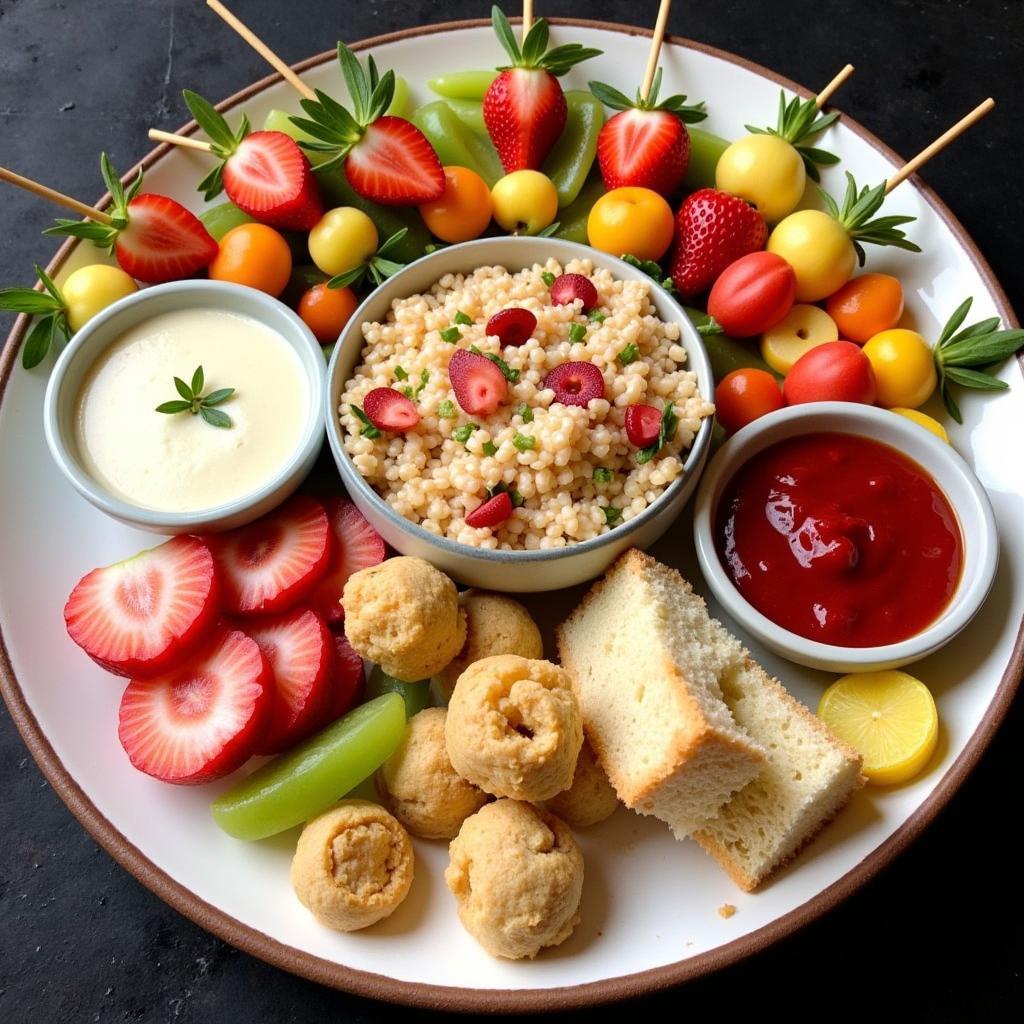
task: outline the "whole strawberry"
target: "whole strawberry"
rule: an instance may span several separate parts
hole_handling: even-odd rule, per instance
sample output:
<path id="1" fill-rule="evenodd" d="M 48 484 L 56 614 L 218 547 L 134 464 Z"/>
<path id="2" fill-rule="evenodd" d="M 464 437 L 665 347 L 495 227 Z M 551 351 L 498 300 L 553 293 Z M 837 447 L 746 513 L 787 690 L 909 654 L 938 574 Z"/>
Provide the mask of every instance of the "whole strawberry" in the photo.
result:
<path id="1" fill-rule="evenodd" d="M 691 194 L 682 204 L 676 216 L 674 246 L 671 257 L 670 272 L 674 285 L 683 297 L 688 298 L 708 290 L 723 271 L 736 260 L 764 247 L 767 237 L 767 227 L 761 215 L 745 201 L 716 189 L 705 188 Z"/>
<path id="2" fill-rule="evenodd" d="M 568 43 L 547 51 L 549 31 L 545 19 L 538 19 L 526 35 L 520 48 L 504 13 L 495 5 L 492 9 L 492 25 L 512 64 L 498 69 L 499 73 L 487 90 L 483 102 L 483 117 L 491 139 L 507 173 L 522 169 L 539 169 L 544 159 L 561 134 L 567 117 L 567 103 L 557 79 L 577 63 L 598 55 L 603 51 Z"/>
<path id="3" fill-rule="evenodd" d="M 688 167 L 690 154 L 690 139 L 685 124 L 699 122 L 707 117 L 703 103 L 687 107 L 685 95 L 675 95 L 658 102 L 662 73 L 660 67 L 645 98 L 639 90 L 634 101 L 611 86 L 598 82 L 589 82 L 590 91 L 606 106 L 619 111 L 604 124 L 598 137 L 597 158 L 606 188 L 610 190 L 624 186 L 645 187 L 667 197 L 678 188 Z"/>

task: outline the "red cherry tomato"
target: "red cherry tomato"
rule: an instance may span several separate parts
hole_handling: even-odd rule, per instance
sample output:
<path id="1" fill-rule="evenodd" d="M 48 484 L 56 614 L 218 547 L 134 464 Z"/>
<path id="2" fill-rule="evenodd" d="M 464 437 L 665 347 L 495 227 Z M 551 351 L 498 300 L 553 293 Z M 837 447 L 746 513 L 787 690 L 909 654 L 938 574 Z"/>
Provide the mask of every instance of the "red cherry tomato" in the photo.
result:
<path id="1" fill-rule="evenodd" d="M 754 368 L 741 368 L 733 371 L 726 375 L 717 386 L 715 393 L 716 414 L 721 424 L 729 433 L 733 433 L 760 417 L 784 407 L 782 391 L 775 377 L 766 371 Z"/>
<path id="2" fill-rule="evenodd" d="M 722 328 L 725 334 L 735 337 L 749 337 L 763 333 L 781 321 L 789 311 L 795 301 L 797 281 L 793 269 L 784 259 L 772 252 L 760 251 L 744 256 L 729 265 L 719 276 L 709 293 L 708 312 Z"/>
<path id="3" fill-rule="evenodd" d="M 783 390 L 785 401 L 789 405 L 820 401 L 843 401 L 874 404 L 876 396 L 876 382 L 871 362 L 858 345 L 844 339 L 820 345 L 810 350 L 798 359 L 785 379 Z"/>

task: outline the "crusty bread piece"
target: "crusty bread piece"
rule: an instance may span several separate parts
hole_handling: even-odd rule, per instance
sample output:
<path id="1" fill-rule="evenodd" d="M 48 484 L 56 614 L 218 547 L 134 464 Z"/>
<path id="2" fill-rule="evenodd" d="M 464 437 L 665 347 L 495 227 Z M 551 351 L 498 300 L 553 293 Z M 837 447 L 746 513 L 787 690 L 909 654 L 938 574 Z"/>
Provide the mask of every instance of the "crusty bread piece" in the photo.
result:
<path id="1" fill-rule="evenodd" d="M 636 549 L 625 552 L 557 632 L 561 662 L 571 677 L 582 711 L 586 736 L 622 802 L 638 812 L 659 817 L 682 839 L 706 823 L 732 795 L 756 777 L 764 764 L 765 752 L 734 719 L 723 700 L 718 679 L 737 662 L 738 643 L 714 629 L 703 602 L 678 573 Z"/>
<path id="2" fill-rule="evenodd" d="M 767 763 L 761 774 L 738 792 L 716 816 L 693 836 L 725 869 L 740 887 L 750 892 L 788 861 L 839 811 L 864 780 L 861 774 L 862 757 L 840 740 L 820 720 L 747 656 L 719 679 L 724 698 L 737 722 L 766 749 Z"/>

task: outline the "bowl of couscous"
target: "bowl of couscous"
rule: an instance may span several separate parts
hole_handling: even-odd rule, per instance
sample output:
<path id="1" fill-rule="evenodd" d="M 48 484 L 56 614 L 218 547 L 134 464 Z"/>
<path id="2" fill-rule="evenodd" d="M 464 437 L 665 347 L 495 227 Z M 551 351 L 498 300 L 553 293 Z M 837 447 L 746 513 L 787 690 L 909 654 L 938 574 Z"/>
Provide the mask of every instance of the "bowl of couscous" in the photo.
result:
<path id="1" fill-rule="evenodd" d="M 346 489 L 365 516 L 397 551 L 425 558 L 466 585 L 524 592 L 561 588 L 598 576 L 627 546 L 647 547 L 666 531 L 692 494 L 708 455 L 714 413 L 712 372 L 702 341 L 679 304 L 641 269 L 590 248 L 555 238 L 500 237 L 453 245 L 421 258 L 390 278 L 356 310 L 338 341 L 329 366 L 325 419 L 330 446 Z"/>

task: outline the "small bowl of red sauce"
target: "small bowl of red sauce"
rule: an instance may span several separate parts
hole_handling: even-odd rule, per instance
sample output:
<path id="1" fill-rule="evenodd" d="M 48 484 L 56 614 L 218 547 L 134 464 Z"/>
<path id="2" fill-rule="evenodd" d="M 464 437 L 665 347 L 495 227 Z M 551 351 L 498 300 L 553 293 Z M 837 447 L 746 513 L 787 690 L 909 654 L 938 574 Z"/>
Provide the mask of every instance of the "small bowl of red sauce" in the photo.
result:
<path id="1" fill-rule="evenodd" d="M 722 607 L 763 644 L 786 658 L 809 667 L 845 672 L 893 668 L 922 658 L 952 640 L 979 611 L 991 587 L 998 560 L 998 539 L 988 496 L 966 463 L 952 448 L 910 420 L 878 408 L 850 403 L 816 403 L 791 407 L 762 418 L 742 429 L 720 449 L 705 473 L 696 499 L 694 525 L 697 555 L 706 580 Z"/>

